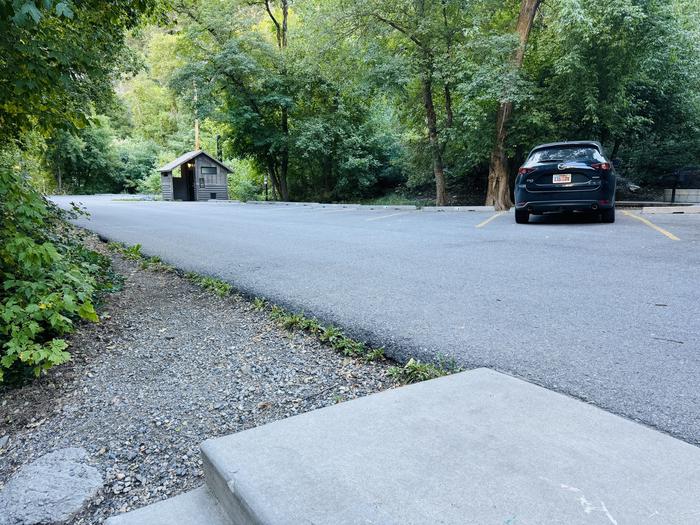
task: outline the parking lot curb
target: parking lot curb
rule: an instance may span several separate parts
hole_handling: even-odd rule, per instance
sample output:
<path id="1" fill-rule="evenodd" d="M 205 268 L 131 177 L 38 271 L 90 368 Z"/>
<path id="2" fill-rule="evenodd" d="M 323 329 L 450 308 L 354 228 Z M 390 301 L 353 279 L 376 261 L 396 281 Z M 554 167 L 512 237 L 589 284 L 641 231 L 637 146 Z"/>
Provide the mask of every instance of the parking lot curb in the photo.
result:
<path id="1" fill-rule="evenodd" d="M 418 211 L 430 213 L 451 212 L 494 212 L 494 206 L 427 206 L 405 205 L 398 204 L 394 205 L 366 204 L 302 202 L 268 201 L 249 201 L 241 204 L 272 206 L 294 206 L 309 207 L 325 209 L 331 209 L 336 208 L 340 209 L 395 210 Z M 238 201 L 218 201 L 220 202 L 237 203 L 241 203 Z"/>
<path id="2" fill-rule="evenodd" d="M 668 206 L 660 207 L 642 207 L 642 214 L 696 214 L 700 213 L 700 205 L 695 206 L 682 206 L 666 207 Z"/>

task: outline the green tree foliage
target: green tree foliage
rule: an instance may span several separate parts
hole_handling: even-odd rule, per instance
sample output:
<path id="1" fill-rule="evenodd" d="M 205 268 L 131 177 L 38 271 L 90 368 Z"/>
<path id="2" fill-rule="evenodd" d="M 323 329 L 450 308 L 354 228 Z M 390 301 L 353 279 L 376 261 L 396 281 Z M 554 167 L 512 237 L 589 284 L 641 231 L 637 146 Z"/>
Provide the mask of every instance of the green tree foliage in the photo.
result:
<path id="1" fill-rule="evenodd" d="M 159 175 L 154 171 L 157 167 L 158 147 L 154 142 L 137 138 L 128 138 L 120 140 L 113 140 L 113 143 L 118 161 L 118 165 L 116 169 L 116 181 L 122 191 L 133 193 L 138 190 L 140 184 L 153 174 Z M 159 193 L 159 190 L 152 193 Z"/>
<path id="2" fill-rule="evenodd" d="M 609 154 L 623 161 L 623 174 L 636 181 L 652 185 L 660 183 L 664 175 L 684 165 L 697 164 L 700 159 L 696 137 L 699 128 L 700 56 L 697 16 L 690 16 L 693 2 L 682 0 L 671 2 L 652 0 L 644 1 L 558 0 L 543 3 L 531 34 L 522 72 L 514 76 L 512 72 L 494 69 L 507 83 L 500 82 L 487 70 L 478 66 L 478 60 L 468 51 L 475 50 L 489 62 L 498 61 L 498 48 L 506 49 L 503 37 L 507 32 L 497 24 L 480 26 L 477 39 L 470 38 L 461 70 L 469 73 L 459 87 L 462 112 L 471 123 L 463 128 L 470 137 L 470 127 L 487 140 L 470 140 L 463 145 L 476 158 L 484 158 L 495 133 L 491 126 L 494 111 L 498 101 L 511 100 L 516 105 L 507 146 L 512 175 L 530 148 L 537 143 L 564 140 L 591 139 L 601 141 Z"/>
<path id="3" fill-rule="evenodd" d="M 652 185 L 679 166 L 700 163 L 697 137 L 700 115 L 698 5 L 694 0 L 555 0 L 542 2 L 535 18 L 522 68 L 514 67 L 513 57 L 519 41 L 516 25 L 522 2 L 515 0 L 307 0 L 301 1 L 177 0 L 168 30 L 147 29 L 136 43 L 147 70 L 125 84 L 124 101 L 133 126 L 131 134 L 160 144 L 163 162 L 191 148 L 194 115 L 203 122 L 204 148 L 214 152 L 214 135 L 221 134 L 226 159 L 248 159 L 254 166 L 231 179 L 248 197 L 258 194 L 265 174 L 277 198 L 345 201 L 370 198 L 393 192 L 437 196 L 437 200 L 482 202 L 495 141 L 497 113 L 504 103 L 513 104 L 505 148 L 511 176 L 532 145 L 547 140 L 599 139 L 610 153 L 621 158 L 627 177 Z M 200 95 L 194 104 L 194 86 Z"/>
<path id="4" fill-rule="evenodd" d="M 289 13 L 284 47 L 280 49 L 275 22 L 283 25 L 283 10 L 271 4 L 269 13 L 264 2 L 255 3 L 230 1 L 219 3 L 214 10 L 208 2 L 191 2 L 178 4 L 185 41 L 192 42 L 188 49 L 180 49 L 185 64 L 174 76 L 170 86 L 191 104 L 194 99 L 193 88 L 197 87 L 200 103 L 191 111 L 221 124 L 227 153 L 254 161 L 257 171 L 266 174 L 277 195 L 281 197 L 334 199 L 375 195 L 384 182 L 397 176 L 390 160 L 396 140 L 382 132 L 382 118 L 374 111 L 384 109 L 378 98 L 370 95 L 369 86 L 353 82 L 356 77 L 346 78 L 339 71 L 328 68 L 326 59 L 301 32 L 306 13 L 302 10 Z M 221 12 L 231 13 L 227 23 L 221 23 Z"/>
<path id="5" fill-rule="evenodd" d="M 76 132 L 57 130 L 47 142 L 46 161 L 51 172 L 55 174 L 57 187 L 61 192 L 79 194 L 135 192 L 140 182 L 151 174 L 156 167 L 158 148 L 156 144 L 149 140 L 128 137 L 123 139 L 118 139 L 111 128 L 108 119 L 103 116 L 91 118 L 86 126 Z"/>
<path id="6" fill-rule="evenodd" d="M 151 10 L 154 2 L 147 0 L 114 0 L 109 2 L 96 0 L 66 1 L 5 0 L 0 3 L 0 139 L 17 139 L 22 132 L 37 128 L 47 132 L 56 127 L 79 126 L 85 122 L 95 102 L 101 102 L 112 95 L 111 80 L 114 71 L 126 64 L 118 58 L 123 57 L 124 30 L 135 25 L 145 10 Z"/>
<path id="7" fill-rule="evenodd" d="M 102 192 L 108 192 L 113 189 L 118 160 L 112 145 L 112 135 L 105 122 L 98 121 L 90 123 L 76 133 L 65 131 L 56 131 L 53 136 L 48 142 L 47 158 L 51 169 L 60 179 L 61 190 L 69 193 L 86 194 Z"/>
<path id="8" fill-rule="evenodd" d="M 559 125 L 564 130 L 565 138 L 588 136 L 601 140 L 614 156 L 621 156 L 625 161 L 625 170 L 631 177 L 648 182 L 683 165 L 697 163 L 700 158 L 700 145 L 696 139 L 700 124 L 700 41 L 698 37 L 697 11 L 694 21 L 684 17 L 678 8 L 691 6 L 691 2 L 671 2 L 656 0 L 641 2 L 626 0 L 609 3 L 593 0 L 570 2 L 561 0 L 547 5 L 542 16 L 542 26 L 536 35 L 527 74 L 534 84 L 533 97 L 523 108 L 522 120 L 527 121 L 537 108 L 540 120 L 534 128 L 529 126 L 529 134 L 538 140 L 553 138 Z"/>

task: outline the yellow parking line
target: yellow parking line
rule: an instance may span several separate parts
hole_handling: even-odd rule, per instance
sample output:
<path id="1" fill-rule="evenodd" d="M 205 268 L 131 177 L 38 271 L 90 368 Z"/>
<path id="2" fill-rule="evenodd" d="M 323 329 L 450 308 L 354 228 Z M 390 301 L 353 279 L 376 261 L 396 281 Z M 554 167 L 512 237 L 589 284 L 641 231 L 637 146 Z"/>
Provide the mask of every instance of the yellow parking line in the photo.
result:
<path id="1" fill-rule="evenodd" d="M 656 225 L 649 220 L 645 218 L 631 212 L 627 211 L 622 211 L 623 214 L 627 216 L 638 220 L 642 222 L 646 225 L 664 235 L 672 240 L 679 241 L 680 239 L 676 236 L 670 232 Z"/>
<path id="2" fill-rule="evenodd" d="M 384 219 L 388 218 L 407 214 L 408 212 L 397 212 L 399 213 L 395 213 L 387 215 L 366 219 L 367 221 L 371 221 Z"/>
<path id="3" fill-rule="evenodd" d="M 477 228 L 481 228 L 485 226 L 492 221 L 498 217 L 504 214 L 506 212 L 499 212 L 480 223 L 475 226 Z"/>

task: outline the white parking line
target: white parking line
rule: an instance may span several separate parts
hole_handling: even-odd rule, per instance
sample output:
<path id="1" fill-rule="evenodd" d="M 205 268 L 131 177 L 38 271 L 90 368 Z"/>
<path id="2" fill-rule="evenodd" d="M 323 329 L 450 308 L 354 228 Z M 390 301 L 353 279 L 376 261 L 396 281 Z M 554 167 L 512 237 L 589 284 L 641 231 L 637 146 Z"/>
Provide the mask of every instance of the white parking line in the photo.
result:
<path id="1" fill-rule="evenodd" d="M 395 213 L 387 215 L 366 219 L 366 221 L 372 221 L 384 219 L 397 216 L 404 215 L 409 213 L 411 212 L 397 212 L 399 213 Z"/>

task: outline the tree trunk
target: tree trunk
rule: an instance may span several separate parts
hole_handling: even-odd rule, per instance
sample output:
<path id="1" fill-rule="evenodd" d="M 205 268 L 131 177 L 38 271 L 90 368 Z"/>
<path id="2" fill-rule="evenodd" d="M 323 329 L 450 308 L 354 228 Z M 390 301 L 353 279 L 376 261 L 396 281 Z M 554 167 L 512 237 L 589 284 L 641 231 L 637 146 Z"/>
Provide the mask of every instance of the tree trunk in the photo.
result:
<path id="1" fill-rule="evenodd" d="M 62 180 L 62 175 L 60 166 L 58 166 L 57 169 L 57 184 L 58 186 L 57 191 L 59 195 L 63 193 Z"/>
<path id="2" fill-rule="evenodd" d="M 506 124 L 512 112 L 512 102 L 506 102 L 501 104 L 497 116 L 497 123 L 496 142 L 491 154 L 490 161 L 486 205 L 493 205 L 497 211 L 506 210 L 510 209 L 513 203 L 510 197 L 509 178 L 509 166 L 507 156 L 505 151 L 506 129 Z"/>
<path id="3" fill-rule="evenodd" d="M 507 126 L 513 110 L 512 101 L 503 101 L 498 110 L 495 143 L 491 153 L 486 201 L 485 205 L 493 205 L 497 211 L 508 210 L 513 205 L 510 197 L 508 161 L 505 149 L 507 134 Z M 522 0 L 520 12 L 517 23 L 517 32 L 519 36 L 519 45 L 514 54 L 513 63 L 516 68 L 520 68 L 523 62 L 526 46 L 535 16 L 541 0 Z"/>
<path id="4" fill-rule="evenodd" d="M 610 158 L 612 162 L 617 156 L 621 145 L 621 141 L 619 138 L 615 138 L 613 147 Z"/>
<path id="5" fill-rule="evenodd" d="M 452 106 L 452 99 L 450 86 L 447 82 L 444 87 L 446 118 L 445 125 L 448 129 L 452 127 L 454 118 Z"/>
<path id="6" fill-rule="evenodd" d="M 281 154 L 281 157 L 279 177 L 280 194 L 282 201 L 289 201 L 289 193 L 287 183 L 288 161 L 288 150 L 285 148 Z"/>
<path id="7" fill-rule="evenodd" d="M 279 195 L 283 201 L 289 201 L 289 196 L 287 182 L 287 178 L 289 159 L 288 141 L 289 135 L 289 123 L 288 108 L 282 105 L 281 110 L 280 124 L 282 132 L 284 136 L 284 142 L 280 154 L 280 169 L 277 174 Z M 289 5 L 288 0 L 281 0 L 282 19 L 280 23 L 272 11 L 270 4 L 270 0 L 265 0 L 265 6 L 268 14 L 275 27 L 277 45 L 281 54 L 282 76 L 286 78 L 286 60 L 285 53 L 288 43 L 288 27 Z"/>
<path id="8" fill-rule="evenodd" d="M 281 125 L 284 136 L 285 143 L 281 155 L 281 167 L 279 175 L 280 181 L 280 193 L 283 201 L 289 201 L 289 195 L 287 183 L 287 178 L 289 159 L 289 152 L 288 148 L 289 138 L 288 109 L 286 106 L 282 108 L 282 120 Z M 281 0 L 282 10 L 282 22 L 280 44 L 280 50 L 282 51 L 283 69 L 283 74 L 286 78 L 286 58 L 285 53 L 287 46 L 288 20 L 288 0 Z"/>
<path id="9" fill-rule="evenodd" d="M 432 88 L 432 73 L 429 69 L 423 76 L 422 81 L 423 100 L 426 112 L 426 117 L 428 129 L 430 147 L 432 155 L 433 169 L 436 187 L 436 206 L 444 206 L 447 202 L 442 154 L 438 135 L 436 114 L 434 106 Z"/>
<path id="10" fill-rule="evenodd" d="M 273 200 L 277 200 L 277 195 L 281 195 L 280 188 L 280 184 L 279 180 L 277 176 L 277 172 L 274 159 L 270 158 L 268 161 L 268 171 L 270 179 L 272 183 L 273 195 Z"/>
<path id="11" fill-rule="evenodd" d="M 447 12 L 447 8 L 445 0 L 443 0 L 442 3 L 443 25 L 445 33 L 445 40 L 448 56 L 451 62 L 453 57 L 452 47 L 452 32 L 449 26 L 449 20 Z M 451 128 L 453 124 L 453 117 L 452 100 L 450 82 L 446 78 L 444 86 L 445 105 L 446 117 L 446 122 L 445 124 L 446 128 Z"/>

